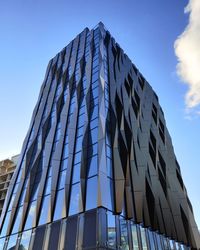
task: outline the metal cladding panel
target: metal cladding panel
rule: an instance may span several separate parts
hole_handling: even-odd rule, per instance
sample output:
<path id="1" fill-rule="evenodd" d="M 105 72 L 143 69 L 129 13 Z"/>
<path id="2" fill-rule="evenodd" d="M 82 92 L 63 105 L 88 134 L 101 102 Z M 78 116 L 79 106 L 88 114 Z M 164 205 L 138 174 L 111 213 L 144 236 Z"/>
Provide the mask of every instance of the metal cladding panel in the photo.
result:
<path id="1" fill-rule="evenodd" d="M 181 175 L 181 171 L 175 156 L 170 136 L 165 124 L 164 114 L 159 104 L 158 97 L 143 76 L 101 23 L 90 32 L 87 28 L 49 62 L 44 81 L 41 88 L 38 101 L 34 110 L 29 130 L 24 142 L 19 163 L 11 183 L 2 213 L 0 231 L 0 238 L 19 233 L 19 239 L 22 232 L 49 223 L 68 217 L 66 227 L 66 245 L 61 239 L 65 249 L 74 249 L 77 245 L 80 249 L 83 244 L 93 247 L 99 238 L 103 245 L 106 237 L 102 227 L 97 230 L 102 235 L 88 239 L 90 228 L 97 227 L 94 221 L 90 221 L 89 210 L 99 207 L 107 209 L 117 215 L 123 215 L 126 219 L 134 221 L 161 233 L 171 238 L 197 249 L 200 241 L 190 202 Z M 73 216 L 83 213 L 78 222 Z M 48 229 L 50 240 L 53 239 L 52 230 Z M 121 224 L 117 222 L 117 231 Z M 85 244 L 90 239 L 92 243 Z M 87 232 L 81 232 L 87 228 Z"/>

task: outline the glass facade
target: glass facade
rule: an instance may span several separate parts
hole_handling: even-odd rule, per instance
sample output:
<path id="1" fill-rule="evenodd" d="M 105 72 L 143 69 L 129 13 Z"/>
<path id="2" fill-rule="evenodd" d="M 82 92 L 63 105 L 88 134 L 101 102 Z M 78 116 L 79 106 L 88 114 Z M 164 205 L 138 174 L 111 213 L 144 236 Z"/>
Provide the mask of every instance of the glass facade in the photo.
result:
<path id="1" fill-rule="evenodd" d="M 160 200 L 164 200 L 170 223 L 174 223 L 167 197 L 171 195 L 170 185 L 174 187 L 167 178 L 169 166 L 165 152 L 172 152 L 166 143 L 169 139 L 163 116 L 155 94 L 152 89 L 102 24 L 90 31 L 87 28 L 81 33 L 66 47 L 50 61 L 37 104 L 34 110 L 30 127 L 21 152 L 21 159 L 15 173 L 9 196 L 2 212 L 0 231 L 0 249 L 35 249 L 39 246 L 51 249 L 75 249 L 75 246 L 93 249 L 155 250 L 162 249 L 177 250 L 190 248 L 191 239 L 184 235 L 179 236 L 183 244 L 176 241 L 176 230 L 167 231 L 165 212 L 160 204 Z M 170 167 L 175 169 L 178 186 L 176 191 L 183 195 L 181 177 L 173 154 Z M 187 212 L 180 200 L 180 220 L 186 232 Z"/>

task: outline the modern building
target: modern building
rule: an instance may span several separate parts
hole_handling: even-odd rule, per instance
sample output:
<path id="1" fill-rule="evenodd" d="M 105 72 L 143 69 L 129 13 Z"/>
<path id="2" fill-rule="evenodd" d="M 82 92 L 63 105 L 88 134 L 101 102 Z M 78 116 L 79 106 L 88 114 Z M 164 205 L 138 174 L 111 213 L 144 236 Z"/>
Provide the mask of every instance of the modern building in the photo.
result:
<path id="1" fill-rule="evenodd" d="M 2 211 L 5 199 L 8 189 L 10 182 L 17 164 L 18 155 L 17 155 L 15 156 L 14 156 L 10 159 L 6 159 L 2 161 L 0 161 L 0 216 Z"/>
<path id="2" fill-rule="evenodd" d="M 82 249 L 125 249 L 165 250 L 196 249 L 200 248 L 200 240 L 191 205 L 181 175 L 181 171 L 173 150 L 171 139 L 165 124 L 164 114 L 159 104 L 157 96 L 149 84 L 106 29 L 101 22 L 98 26 L 91 30 L 87 28 L 82 32 L 49 62 L 46 74 L 32 118 L 29 130 L 25 139 L 17 168 L 11 183 L 1 217 L 0 249 L 46 249 L 50 250 L 63 249 L 67 250 Z"/>

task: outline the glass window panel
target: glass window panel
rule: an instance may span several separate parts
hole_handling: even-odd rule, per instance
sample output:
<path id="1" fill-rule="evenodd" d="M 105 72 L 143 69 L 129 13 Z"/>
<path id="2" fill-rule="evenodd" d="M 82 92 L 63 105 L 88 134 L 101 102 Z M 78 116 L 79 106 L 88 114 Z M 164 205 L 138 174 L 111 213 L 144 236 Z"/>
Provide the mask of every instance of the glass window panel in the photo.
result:
<path id="1" fill-rule="evenodd" d="M 169 240 L 170 245 L 170 249 L 172 250 L 176 250 L 175 249 L 174 241 L 173 240 Z"/>
<path id="2" fill-rule="evenodd" d="M 77 153 L 76 152 L 74 159 L 74 164 L 76 164 L 80 162 L 81 162 L 81 152 Z"/>
<path id="3" fill-rule="evenodd" d="M 163 242 L 164 250 L 169 250 L 168 241 L 168 239 L 163 236 Z"/>
<path id="4" fill-rule="evenodd" d="M 13 194 L 11 198 L 9 206 L 8 211 L 12 209 L 12 207 L 16 194 Z"/>
<path id="5" fill-rule="evenodd" d="M 38 225 L 41 225 L 47 223 L 48 213 L 49 213 L 49 209 L 50 195 L 46 195 L 48 196 L 44 196 L 43 199 L 42 208 L 40 213 L 40 217 Z"/>
<path id="6" fill-rule="evenodd" d="M 113 210 L 113 204 L 114 206 L 113 201 L 113 181 L 109 178 L 107 178 L 108 182 L 108 191 L 107 189 L 108 197 L 108 201 L 107 205 L 108 209 Z"/>
<path id="7" fill-rule="evenodd" d="M 131 229 L 132 239 L 133 249 L 135 250 L 139 250 L 138 236 L 137 233 L 137 227 L 132 221 L 131 223 Z"/>
<path id="8" fill-rule="evenodd" d="M 78 119 L 78 128 L 83 126 L 85 122 L 85 114 L 83 114 L 79 116 Z"/>
<path id="9" fill-rule="evenodd" d="M 22 216 L 23 208 L 24 207 L 19 207 L 16 218 L 15 217 L 15 222 L 13 227 L 12 234 L 17 233 L 20 225 Z"/>
<path id="10" fill-rule="evenodd" d="M 143 250 L 147 250 L 147 246 L 146 233 L 144 228 L 140 227 L 141 237 L 142 244 Z"/>
<path id="11" fill-rule="evenodd" d="M 37 199 L 37 197 L 39 189 L 39 183 L 35 183 L 32 190 L 31 197 L 31 201 L 33 201 Z"/>
<path id="12" fill-rule="evenodd" d="M 25 230 L 32 228 L 33 220 L 35 216 L 36 205 L 36 201 L 34 201 L 30 204 L 29 209 L 28 215 L 27 217 L 25 226 Z"/>
<path id="13" fill-rule="evenodd" d="M 92 77 L 92 82 L 94 82 L 98 80 L 99 76 L 99 72 L 97 72 L 93 74 Z M 98 58 L 98 56 L 94 56 L 94 58 Z"/>
<path id="14" fill-rule="evenodd" d="M 98 144 L 96 143 L 92 145 L 93 146 L 88 147 L 88 158 L 93 156 L 94 155 L 98 154 L 97 153 L 98 148 Z"/>
<path id="15" fill-rule="evenodd" d="M 31 236 L 32 230 L 28 230 L 30 231 L 25 231 L 22 235 L 20 244 L 19 249 L 27 250 L 29 249 L 29 245 Z"/>
<path id="16" fill-rule="evenodd" d="M 93 98 L 94 98 L 98 97 L 99 92 L 99 88 L 97 87 L 93 89 L 92 88 L 92 92 Z M 97 73 L 98 73 L 98 72 L 97 71 Z"/>
<path id="17" fill-rule="evenodd" d="M 82 146 L 83 136 L 81 136 L 77 138 L 76 141 L 76 151 L 74 152 L 78 152 L 82 150 Z"/>
<path id="18" fill-rule="evenodd" d="M 98 105 L 98 97 L 97 97 L 93 99 L 92 97 L 91 101 L 91 107 L 94 106 Z"/>
<path id="19" fill-rule="evenodd" d="M 94 68 L 99 65 L 99 60 L 97 59 L 98 60 L 94 60 L 93 63 L 93 68 Z"/>
<path id="20" fill-rule="evenodd" d="M 128 238 L 128 233 L 126 220 L 121 217 L 120 218 L 120 224 L 121 238 L 120 236 L 121 240 L 121 245 L 122 249 L 127 250 L 129 249 Z"/>
<path id="21" fill-rule="evenodd" d="M 112 150 L 110 146 L 106 145 L 106 155 L 111 158 L 112 156 Z"/>
<path id="22" fill-rule="evenodd" d="M 160 236 L 159 234 L 156 234 L 156 238 L 158 249 L 162 249 L 162 245 L 161 241 Z"/>
<path id="23" fill-rule="evenodd" d="M 64 203 L 64 189 L 60 190 L 57 193 L 56 203 L 54 213 L 53 221 L 60 219 L 63 217 L 62 214 L 63 207 Z"/>
<path id="24" fill-rule="evenodd" d="M 4 237 L 5 238 L 1 238 L 0 241 L 0 249 L 3 249 L 5 241 L 6 238 Z"/>
<path id="25" fill-rule="evenodd" d="M 90 129 L 92 129 L 98 126 L 98 117 L 90 121 Z"/>
<path id="26" fill-rule="evenodd" d="M 63 160 L 62 159 L 61 167 L 61 171 L 67 169 L 68 162 L 68 158 L 67 158 Z"/>
<path id="27" fill-rule="evenodd" d="M 155 246 L 154 239 L 152 231 L 148 230 L 147 230 L 149 238 L 150 248 L 151 250 L 155 250 L 156 249 Z"/>
<path id="28" fill-rule="evenodd" d="M 64 188 L 65 184 L 66 176 L 66 170 L 61 172 L 60 173 L 59 180 L 58 189 L 60 189 Z"/>
<path id="29" fill-rule="evenodd" d="M 51 190 L 51 177 L 49 177 L 46 181 L 45 192 L 44 193 L 45 195 L 50 194 Z"/>
<path id="30" fill-rule="evenodd" d="M 73 184 L 80 181 L 80 173 L 81 163 L 74 165 L 73 168 L 73 175 L 72 182 Z"/>
<path id="31" fill-rule="evenodd" d="M 108 246 L 114 248 L 116 247 L 116 232 L 115 217 L 112 213 L 113 212 L 109 212 L 108 210 L 107 215 L 107 225 L 108 241 Z"/>
<path id="32" fill-rule="evenodd" d="M 68 158 L 69 154 L 68 149 L 68 144 L 65 144 L 63 154 L 63 159 L 64 159 Z"/>
<path id="33" fill-rule="evenodd" d="M 92 177 L 94 178 L 90 178 L 87 180 L 87 184 L 86 199 L 86 210 L 93 209 L 91 208 L 96 208 L 97 206 L 97 184 L 98 180 L 97 177 Z"/>
<path id="34" fill-rule="evenodd" d="M 78 137 L 82 135 L 83 135 L 84 127 L 83 125 L 81 128 L 80 126 L 77 130 L 77 137 Z"/>
<path id="35" fill-rule="evenodd" d="M 8 213 L 7 211 L 6 217 L 4 221 L 2 230 L 1 231 L 1 235 L 0 236 L 2 237 L 6 235 L 6 232 L 10 217 L 11 211 L 9 211 Z"/>
<path id="36" fill-rule="evenodd" d="M 97 160 L 97 155 L 93 156 L 93 157 L 88 159 L 88 177 L 90 177 L 97 174 L 97 163 L 98 165 Z"/>
<path id="37" fill-rule="evenodd" d="M 7 246 L 7 250 L 13 250 L 16 245 L 16 241 L 17 241 L 18 234 L 14 234 L 16 235 L 11 235 L 9 239 L 8 245 Z"/>
<path id="38" fill-rule="evenodd" d="M 106 157 L 107 165 L 107 177 L 108 175 L 111 179 L 113 177 L 112 170 L 112 160 L 108 157 Z"/>
<path id="39" fill-rule="evenodd" d="M 98 128 L 94 128 L 96 129 L 93 129 L 90 131 L 91 135 L 91 143 L 89 144 L 93 144 L 97 142 L 98 140 Z"/>
<path id="40" fill-rule="evenodd" d="M 70 200 L 69 213 L 69 215 L 71 215 L 79 213 L 79 202 L 80 192 L 80 188 L 79 184 L 74 184 L 76 185 L 72 185 Z"/>

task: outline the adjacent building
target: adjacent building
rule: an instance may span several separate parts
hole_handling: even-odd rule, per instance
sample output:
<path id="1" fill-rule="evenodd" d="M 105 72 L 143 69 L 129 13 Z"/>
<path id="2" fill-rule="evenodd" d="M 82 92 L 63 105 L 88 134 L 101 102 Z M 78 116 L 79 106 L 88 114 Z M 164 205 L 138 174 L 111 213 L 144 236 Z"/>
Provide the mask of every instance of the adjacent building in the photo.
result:
<path id="1" fill-rule="evenodd" d="M 6 159 L 2 161 L 0 161 L 0 216 L 2 211 L 5 199 L 8 189 L 10 182 L 17 164 L 17 160 L 18 156 L 19 155 L 14 156 L 10 159 Z"/>
<path id="2" fill-rule="evenodd" d="M 25 139 L 17 168 L 11 182 L 1 218 L 0 249 L 65 249 L 69 250 L 78 249 L 139 249 L 166 249 L 198 249 L 200 245 L 199 233 L 195 222 L 191 204 L 181 176 L 181 171 L 175 156 L 170 136 L 166 127 L 164 115 L 159 103 L 158 98 L 152 88 L 104 26 L 101 22 L 98 26 L 91 30 L 87 28 L 82 32 L 49 62 L 45 78 L 41 88 L 39 98 L 34 110 L 29 130 Z"/>

